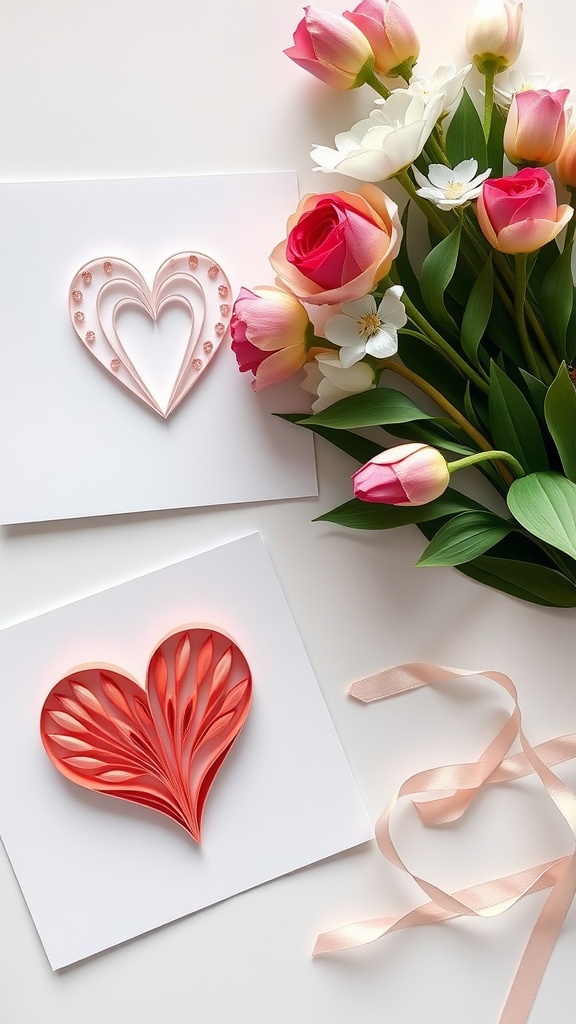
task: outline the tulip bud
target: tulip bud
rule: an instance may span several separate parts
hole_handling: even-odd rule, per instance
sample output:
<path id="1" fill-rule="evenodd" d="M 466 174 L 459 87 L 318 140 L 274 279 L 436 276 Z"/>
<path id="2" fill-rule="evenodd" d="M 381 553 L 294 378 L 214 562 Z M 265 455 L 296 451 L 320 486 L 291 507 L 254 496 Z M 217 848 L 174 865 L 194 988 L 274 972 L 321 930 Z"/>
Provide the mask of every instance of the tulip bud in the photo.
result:
<path id="1" fill-rule="evenodd" d="M 294 296 L 279 288 L 263 286 L 251 290 L 242 288 L 235 302 L 230 326 L 232 338 L 232 349 L 235 355 L 241 372 L 251 371 L 255 376 L 252 386 L 255 391 L 289 377 L 302 367 L 305 362 L 308 336 L 312 329 L 305 309 Z"/>
<path id="2" fill-rule="evenodd" d="M 400 7 L 392 0 L 361 0 L 360 4 L 351 12 L 344 12 L 344 18 L 356 25 L 368 40 L 374 53 L 376 73 L 384 77 L 402 77 L 408 81 L 419 54 L 420 47 L 419 41 L 409 20 Z"/>
<path id="3" fill-rule="evenodd" d="M 325 83 L 339 89 L 350 89 L 363 85 L 374 71 L 374 56 L 369 41 L 357 27 L 342 17 L 310 6 L 305 8 L 305 17 L 298 25 L 294 34 L 294 45 L 284 51 L 293 61 Z"/>
<path id="4" fill-rule="evenodd" d="M 555 187 L 550 174 L 542 168 L 525 168 L 514 175 L 497 179 L 489 179 L 484 182 L 477 204 L 478 223 L 483 233 L 492 246 L 499 251 L 511 254 L 517 254 L 534 252 L 556 237 L 575 213 L 569 205 L 558 206 Z"/>
<path id="5" fill-rule="evenodd" d="M 572 126 L 567 135 L 561 152 L 556 161 L 556 167 L 558 179 L 563 186 L 570 189 L 576 188 L 576 125 Z"/>
<path id="6" fill-rule="evenodd" d="M 511 162 L 517 165 L 525 163 L 545 165 L 554 161 L 560 154 L 564 141 L 569 111 L 565 111 L 565 102 L 570 90 L 563 89 L 555 92 L 544 90 L 530 90 L 516 93 L 511 104 L 506 123 L 504 135 L 504 148 L 506 155 Z"/>
<path id="7" fill-rule="evenodd" d="M 448 486 L 450 476 L 446 461 L 439 451 L 424 444 L 413 443 L 400 445 L 380 453 L 363 466 L 353 475 L 354 495 L 364 501 L 402 506 L 416 506 L 428 503 L 441 495 Z"/>
<path id="8" fill-rule="evenodd" d="M 466 37 L 466 46 L 476 65 L 483 74 L 489 70 L 496 74 L 501 72 L 516 62 L 521 49 L 523 37 L 523 4 L 517 0 L 478 0 L 468 25 Z"/>

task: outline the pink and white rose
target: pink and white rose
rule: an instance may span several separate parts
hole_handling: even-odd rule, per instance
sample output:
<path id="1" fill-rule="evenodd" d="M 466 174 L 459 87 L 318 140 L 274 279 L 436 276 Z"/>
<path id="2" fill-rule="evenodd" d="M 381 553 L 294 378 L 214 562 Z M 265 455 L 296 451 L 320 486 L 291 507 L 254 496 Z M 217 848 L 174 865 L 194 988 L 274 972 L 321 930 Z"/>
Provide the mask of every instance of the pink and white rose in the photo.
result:
<path id="1" fill-rule="evenodd" d="M 376 186 L 368 185 L 359 189 L 358 193 L 339 192 L 324 194 L 311 194 L 303 197 L 294 214 L 289 218 L 287 238 L 272 250 L 270 261 L 279 283 L 299 299 L 312 304 L 333 304 L 355 300 L 369 293 L 388 272 L 400 248 L 402 230 L 396 204 Z"/>

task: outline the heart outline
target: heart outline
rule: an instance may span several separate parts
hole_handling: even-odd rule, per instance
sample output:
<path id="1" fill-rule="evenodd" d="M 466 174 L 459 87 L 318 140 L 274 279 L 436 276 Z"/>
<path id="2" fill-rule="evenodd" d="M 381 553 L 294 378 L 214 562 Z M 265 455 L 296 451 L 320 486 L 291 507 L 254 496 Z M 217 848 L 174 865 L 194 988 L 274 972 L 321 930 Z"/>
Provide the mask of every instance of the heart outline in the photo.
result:
<path id="1" fill-rule="evenodd" d="M 122 385 L 165 420 L 176 409 L 211 363 L 228 331 L 231 309 L 229 299 L 231 288 L 229 280 L 221 266 L 209 256 L 200 252 L 186 251 L 169 256 L 156 272 L 151 290 L 138 269 L 126 260 L 114 257 L 101 257 L 84 264 L 74 275 L 68 292 L 69 312 L 75 332 L 94 358 Z M 118 333 L 117 316 L 126 305 L 137 306 L 155 322 L 167 305 L 176 303 L 185 306 L 190 314 L 191 326 L 181 363 L 177 370 L 168 401 L 164 409 L 154 392 L 153 382 L 144 380 L 125 350 Z M 118 297 L 111 310 L 107 309 L 108 296 L 115 291 Z M 201 316 L 196 317 L 194 305 L 187 292 L 193 295 Z"/>
<path id="2" fill-rule="evenodd" d="M 251 705 L 252 679 L 248 662 L 237 644 L 226 634 L 207 626 L 187 626 L 166 635 L 149 658 L 145 689 L 123 670 L 113 666 L 92 664 L 78 667 L 61 678 L 50 691 L 43 705 L 40 720 L 41 741 L 53 765 L 68 779 L 88 790 L 145 806 L 177 821 L 200 845 L 203 813 L 210 788 L 245 722 Z"/>

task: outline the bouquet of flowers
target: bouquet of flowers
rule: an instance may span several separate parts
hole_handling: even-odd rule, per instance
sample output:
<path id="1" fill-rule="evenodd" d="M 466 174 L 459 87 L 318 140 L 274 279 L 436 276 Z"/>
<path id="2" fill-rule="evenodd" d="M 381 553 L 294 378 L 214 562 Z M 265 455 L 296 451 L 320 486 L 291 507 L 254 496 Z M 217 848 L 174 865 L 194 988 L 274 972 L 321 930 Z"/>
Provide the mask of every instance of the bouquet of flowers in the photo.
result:
<path id="1" fill-rule="evenodd" d="M 319 518 L 348 527 L 375 531 L 415 523 L 429 541 L 417 565 L 453 566 L 477 581 L 538 605 L 576 607 L 576 370 L 576 303 L 571 265 L 576 205 L 576 125 L 571 128 L 567 89 L 544 74 L 523 76 L 513 69 L 523 41 L 523 5 L 516 0 L 478 0 L 466 31 L 466 48 L 484 83 L 473 98 L 464 85 L 473 64 L 458 70 L 452 62 L 440 66 L 429 79 L 413 73 L 420 46 L 410 22 L 394 0 L 362 0 L 355 10 L 339 17 L 308 6 L 286 54 L 299 65 L 336 90 L 370 86 L 378 94 L 369 116 L 335 137 L 335 147 L 315 146 L 311 155 L 319 172 L 346 174 L 362 183 L 356 190 L 306 195 L 288 221 L 287 236 L 270 254 L 276 285 L 241 290 L 232 311 L 232 346 L 242 371 L 253 371 L 255 391 L 304 369 L 303 387 L 314 395 L 313 415 L 285 417 L 322 435 L 362 464 L 353 477 L 353 498 Z M 453 473 L 475 465 L 494 488 L 494 507 L 489 508 L 450 485 Z M 419 212 L 427 219 L 429 250 L 419 267 L 407 247 Z M 379 183 L 396 178 L 408 196 L 402 215 Z M 385 448 L 377 428 L 406 442 Z M 311 323 L 322 306 L 330 308 L 320 331 Z M 567 193 L 563 203 L 548 166 Z"/>

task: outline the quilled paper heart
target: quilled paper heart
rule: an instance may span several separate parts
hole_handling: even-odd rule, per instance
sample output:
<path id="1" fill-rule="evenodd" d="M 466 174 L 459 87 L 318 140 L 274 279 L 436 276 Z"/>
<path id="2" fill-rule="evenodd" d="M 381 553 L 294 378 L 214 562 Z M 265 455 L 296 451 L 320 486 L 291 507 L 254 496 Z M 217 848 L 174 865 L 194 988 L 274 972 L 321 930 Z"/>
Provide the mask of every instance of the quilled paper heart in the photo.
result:
<path id="1" fill-rule="evenodd" d="M 167 418 L 185 397 L 210 364 L 227 332 L 231 313 L 231 286 L 222 268 L 208 256 L 194 252 L 182 252 L 169 257 L 158 270 L 151 291 L 138 270 L 125 260 L 109 257 L 92 260 L 75 274 L 69 289 L 69 309 L 73 326 L 83 344 L 112 376 L 163 418 Z M 160 399 L 158 382 L 144 373 L 133 350 L 131 358 L 119 334 L 118 318 L 120 314 L 130 308 L 143 311 L 155 322 L 166 307 L 175 305 L 185 309 L 189 317 L 187 335 L 167 400 Z"/>
<path id="2" fill-rule="evenodd" d="M 200 844 L 203 811 L 210 788 L 248 714 L 251 698 L 251 673 L 245 657 L 235 643 L 219 631 L 197 627 L 178 630 L 165 638 L 154 652 L 148 666 L 146 690 L 117 669 L 106 666 L 84 666 L 63 677 L 50 692 L 42 708 L 40 728 L 43 743 L 50 760 L 64 776 L 87 789 L 137 803 L 167 815 L 188 831 L 195 841 Z"/>

